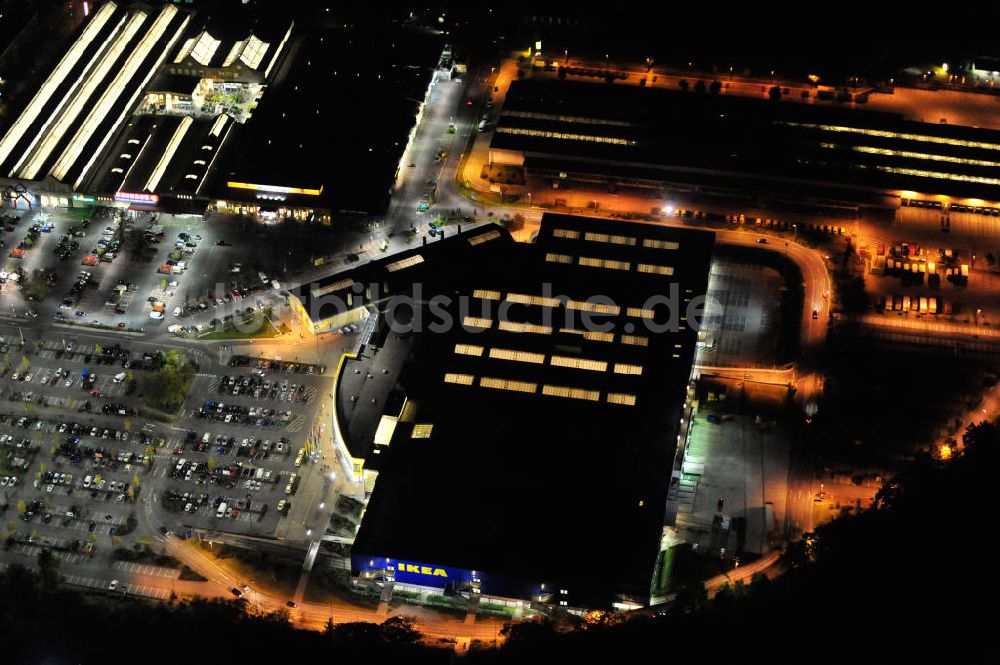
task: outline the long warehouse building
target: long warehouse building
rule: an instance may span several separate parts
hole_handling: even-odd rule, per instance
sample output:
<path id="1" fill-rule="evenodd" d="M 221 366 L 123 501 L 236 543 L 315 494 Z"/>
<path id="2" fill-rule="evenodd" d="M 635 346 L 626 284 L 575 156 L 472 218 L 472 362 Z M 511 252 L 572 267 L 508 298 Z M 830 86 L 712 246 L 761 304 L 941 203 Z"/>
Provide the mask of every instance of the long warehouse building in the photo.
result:
<path id="1" fill-rule="evenodd" d="M 110 1 L 101 6 L 0 142 L 0 175 L 30 181 L 51 179 L 72 190 L 79 189 L 85 178 L 135 105 L 143 91 L 187 26 L 191 15 L 165 4 L 158 12 L 140 4 L 126 8 Z"/>
<path id="2" fill-rule="evenodd" d="M 380 321 L 368 344 L 403 363 L 389 399 L 354 401 L 347 386 L 361 369 L 350 361 L 338 371 L 335 420 L 339 439 L 372 490 L 352 551 L 352 568 L 359 580 L 384 579 L 403 586 L 575 607 L 632 607 L 648 603 L 662 536 L 668 487 L 696 345 L 696 329 L 686 317 L 687 306 L 705 294 L 714 240 L 711 232 L 546 214 L 536 244 L 516 243 L 498 227 L 482 227 L 304 286 L 293 294 L 293 304 L 321 330 L 343 310 L 368 306 L 381 319 L 424 321 L 412 336 Z M 392 305 L 412 293 L 412 311 Z M 385 407 L 380 420 L 368 412 Z M 356 428 L 359 419 L 378 427 Z M 438 319 L 453 322 L 436 328 Z"/>

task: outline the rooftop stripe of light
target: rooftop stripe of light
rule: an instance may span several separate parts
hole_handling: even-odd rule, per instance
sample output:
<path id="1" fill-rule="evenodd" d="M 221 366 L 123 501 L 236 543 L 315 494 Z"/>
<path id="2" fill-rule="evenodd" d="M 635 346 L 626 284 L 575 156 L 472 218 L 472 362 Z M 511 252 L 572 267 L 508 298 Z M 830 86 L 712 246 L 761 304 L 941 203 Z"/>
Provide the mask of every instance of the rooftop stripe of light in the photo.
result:
<path id="1" fill-rule="evenodd" d="M 633 406 L 636 402 L 636 396 L 632 394 L 620 393 L 608 393 L 606 397 L 607 402 L 613 404 Z"/>
<path id="2" fill-rule="evenodd" d="M 189 22 L 191 16 L 185 16 L 183 20 L 156 59 L 146 71 L 146 75 L 137 85 L 133 86 L 133 93 L 123 106 L 119 115 L 110 126 L 107 132 L 95 148 L 88 161 L 80 171 L 80 175 L 73 184 L 74 189 L 78 189 L 91 168 L 133 107 L 153 76 L 158 70 Z M 173 7 L 165 7 L 157 21 L 166 18 L 163 22 L 163 28 L 154 36 L 151 31 L 143 41 L 143 45 L 149 39 L 149 47 L 147 53 L 152 51 L 152 47 L 161 37 L 177 12 Z M 102 118 L 98 118 L 90 128 L 93 116 L 93 112 L 82 130 L 93 134 Z M 135 69 L 137 71 L 145 57 L 136 59 Z M 132 73 L 128 73 L 127 79 L 131 78 Z M 86 139 L 79 144 L 85 145 Z M 175 10 L 167 13 L 168 9 Z M 138 55 L 133 52 L 132 57 Z M 111 104 L 106 108 L 110 109 Z"/>
<path id="3" fill-rule="evenodd" d="M 96 67 L 88 73 L 81 86 L 75 89 L 70 102 L 47 132 L 44 138 L 20 173 L 20 177 L 33 180 L 37 178 L 42 167 L 70 127 L 84 110 L 94 93 L 110 72 L 112 68 L 147 18 L 145 13 L 137 12 L 128 21 L 124 29 L 115 38 L 110 48 L 103 50 Z"/>
<path id="4" fill-rule="evenodd" d="M 798 128 L 817 129 L 830 132 L 847 133 L 893 139 L 899 139 L 939 144 L 995 150 L 1000 150 L 1000 144 L 986 142 L 901 132 L 813 123 L 803 123 L 787 121 L 776 121 L 776 123 Z"/>
<path id="5" fill-rule="evenodd" d="M 318 297 L 353 286 L 354 282 L 354 278 L 346 278 L 337 281 L 329 285 L 312 290 L 310 294 L 314 297 Z"/>
<path id="6" fill-rule="evenodd" d="M 528 323 L 523 323 L 501 320 L 498 325 L 500 331 L 519 333 L 542 334 L 552 334 L 552 329 L 551 327 Z"/>
<path id="7" fill-rule="evenodd" d="M 477 317 L 467 316 L 463 320 L 463 326 L 467 328 L 477 328 L 488 329 L 492 327 L 492 319 Z"/>
<path id="8" fill-rule="evenodd" d="M 59 180 L 63 180 L 78 158 L 86 145 L 93 137 L 99 125 L 104 122 L 115 103 L 117 103 L 131 80 L 166 30 L 178 10 L 171 5 L 166 5 L 139 43 L 131 52 L 123 65 L 97 101 L 92 107 L 85 120 L 76 132 L 72 140 L 63 152 L 52 171 L 52 175 Z"/>
<path id="9" fill-rule="evenodd" d="M 468 239 L 468 243 L 472 246 L 477 246 L 500 237 L 500 232 L 496 230 L 492 230 L 472 237 Z"/>
<path id="10" fill-rule="evenodd" d="M 556 308 L 561 306 L 561 301 L 556 298 L 550 298 L 526 294 L 516 293 L 508 293 L 505 300 L 512 303 L 533 305 L 552 308 Z"/>
<path id="11" fill-rule="evenodd" d="M 536 364 L 543 364 L 545 359 L 546 354 L 499 348 L 491 348 L 489 352 L 489 358 L 496 359 Z"/>
<path id="12" fill-rule="evenodd" d="M 223 63 L 223 67 L 229 67 L 234 62 L 241 52 L 245 42 L 243 39 L 235 42 L 232 46 Z"/>
<path id="13" fill-rule="evenodd" d="M 643 239 L 643 247 L 653 249 L 675 250 L 679 248 L 679 243 L 672 241 L 668 241 L 656 239 L 647 239 Z"/>
<path id="14" fill-rule="evenodd" d="M 42 85 L 17 120 L 9 129 L 0 143 L 0 163 L 6 161 L 12 151 L 41 113 L 52 96 L 77 64 L 85 51 L 96 38 L 118 6 L 113 2 L 107 2 L 91 19 L 81 35 L 74 43 Z"/>
<path id="15" fill-rule="evenodd" d="M 667 275 L 665 276 L 670 276 L 674 274 L 674 267 L 668 266 L 640 263 L 637 266 L 637 271 L 641 273 Z"/>
<path id="16" fill-rule="evenodd" d="M 588 232 L 584 236 L 585 241 L 620 245 L 635 246 L 637 241 L 635 237 Z"/>
<path id="17" fill-rule="evenodd" d="M 584 301 L 571 300 L 566 303 L 567 309 L 610 315 L 618 315 L 622 309 L 618 306 L 613 304 Z"/>
<path id="18" fill-rule="evenodd" d="M 212 127 L 210 131 L 210 135 L 218 137 L 221 133 L 225 126 L 228 120 L 228 116 L 225 114 L 220 114 L 215 120 Z"/>
<path id="19" fill-rule="evenodd" d="M 193 122 L 192 116 L 185 116 L 181 121 L 172 136 L 161 157 L 146 183 L 144 189 L 150 192 L 155 192 L 164 173 L 175 155 L 176 151 Z"/>
<path id="20" fill-rule="evenodd" d="M 265 79 L 269 78 L 272 69 L 276 63 L 279 55 L 283 50 L 287 42 L 291 35 L 293 26 L 295 24 L 290 24 L 282 40 L 274 51 L 267 67 L 264 73 L 264 77 Z"/>
<path id="21" fill-rule="evenodd" d="M 424 259 L 422 255 L 416 254 L 411 256 L 386 265 L 386 270 L 392 273 L 423 263 Z"/>
<path id="22" fill-rule="evenodd" d="M 608 362 L 576 357 L 553 355 L 549 361 L 552 366 L 575 369 L 597 372 L 604 372 L 607 370 Z"/>
<path id="23" fill-rule="evenodd" d="M 559 332 L 579 335 L 590 341 L 610 342 L 614 342 L 614 334 L 610 332 L 590 331 L 586 331 L 569 328 L 562 328 Z"/>
<path id="24" fill-rule="evenodd" d="M 241 61 L 254 70 L 258 69 L 260 63 L 269 47 L 269 44 L 261 40 L 256 36 L 251 34 L 243 48 L 240 57 Z"/>
<path id="25" fill-rule="evenodd" d="M 196 61 L 205 66 L 209 65 L 213 56 L 220 45 L 221 41 L 214 38 L 208 31 L 203 31 L 199 36 L 190 53 L 191 57 Z"/>
<path id="26" fill-rule="evenodd" d="M 568 398 L 591 401 L 599 401 L 600 397 L 600 391 L 594 390 L 588 390 L 566 386 L 549 385 L 547 384 L 542 387 L 542 394 L 549 396 Z"/>
<path id="27" fill-rule="evenodd" d="M 411 432 L 411 438 L 416 439 L 427 439 L 431 437 L 434 425 L 432 424 L 415 424 Z"/>
<path id="28" fill-rule="evenodd" d="M 606 269 L 610 270 L 627 271 L 631 269 L 631 262 L 602 258 L 580 256 L 578 259 L 578 265 L 586 267 L 592 267 Z"/>
<path id="29" fill-rule="evenodd" d="M 491 377 L 480 377 L 479 383 L 480 387 L 494 389 L 525 393 L 534 393 L 538 390 L 536 383 Z"/>
<path id="30" fill-rule="evenodd" d="M 482 356 L 485 347 L 473 345 L 457 343 L 454 348 L 454 354 L 465 355 L 478 357 Z"/>

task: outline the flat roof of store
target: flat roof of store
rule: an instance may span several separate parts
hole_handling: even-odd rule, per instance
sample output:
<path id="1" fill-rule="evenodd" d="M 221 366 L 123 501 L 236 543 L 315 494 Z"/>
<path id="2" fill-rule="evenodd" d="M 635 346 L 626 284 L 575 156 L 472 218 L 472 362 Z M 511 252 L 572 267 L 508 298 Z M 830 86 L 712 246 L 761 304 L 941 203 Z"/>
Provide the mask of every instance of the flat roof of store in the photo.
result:
<path id="1" fill-rule="evenodd" d="M 858 108 L 758 99 L 733 95 L 541 78 L 513 81 L 492 141 L 492 148 L 523 151 L 529 159 L 545 159 L 555 167 L 584 172 L 603 160 L 645 170 L 645 177 L 671 179 L 671 169 L 716 174 L 726 177 L 744 176 L 766 190 L 766 178 L 791 178 L 805 183 L 825 183 L 872 191 L 906 191 L 1000 200 L 1000 180 L 995 175 L 1000 162 L 1000 130 L 910 121 L 896 114 Z"/>
<path id="2" fill-rule="evenodd" d="M 288 204 L 371 214 L 383 213 L 400 159 L 416 119 L 418 100 L 423 99 L 443 44 L 441 37 L 400 27 L 387 21 L 383 24 L 332 29 L 303 26 L 292 71 L 285 73 L 280 66 L 274 83 L 266 92 L 250 121 L 234 130 L 233 141 L 212 178 L 210 190 L 215 198 L 254 199 L 254 193 L 229 188 L 227 182 L 305 189 L 322 190 L 322 195 L 285 194 Z"/>
<path id="3" fill-rule="evenodd" d="M 650 332 L 641 318 L 649 305 L 660 318 L 663 309 L 648 299 L 678 285 L 680 301 L 706 293 L 714 233 L 592 218 L 545 214 L 536 244 L 469 240 L 463 235 L 450 240 L 455 251 L 415 263 L 393 256 L 422 286 L 425 299 L 438 293 L 455 297 L 451 308 L 474 319 L 443 330 L 416 333 L 409 359 L 398 381 L 409 403 L 387 449 L 378 445 L 366 463 L 380 472 L 353 549 L 357 554 L 476 570 L 489 592 L 524 596 L 534 584 L 547 583 L 568 589 L 571 605 L 610 604 L 616 594 L 647 595 L 659 546 L 678 424 L 693 360 L 696 332 L 683 320 L 675 331 Z M 584 310 L 609 327 L 584 325 Z M 505 586 L 490 582 L 498 578 L 517 581 Z"/>

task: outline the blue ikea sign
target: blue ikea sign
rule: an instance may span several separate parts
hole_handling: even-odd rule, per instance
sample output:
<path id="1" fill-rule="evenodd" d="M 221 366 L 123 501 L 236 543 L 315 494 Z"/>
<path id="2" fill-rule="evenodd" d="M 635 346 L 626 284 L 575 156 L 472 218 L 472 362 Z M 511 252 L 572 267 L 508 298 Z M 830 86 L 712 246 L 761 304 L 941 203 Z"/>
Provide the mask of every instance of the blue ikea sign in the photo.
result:
<path id="1" fill-rule="evenodd" d="M 362 556 L 355 557 L 355 569 L 360 570 L 383 569 L 393 569 L 393 575 L 396 582 L 443 588 L 450 583 L 472 580 L 474 576 L 471 571 L 447 566 L 404 560 L 388 559 L 381 557 L 366 557 Z"/>
<path id="2" fill-rule="evenodd" d="M 426 586 L 445 587 L 449 583 L 471 580 L 473 576 L 470 571 L 446 566 L 425 564 L 411 561 L 395 560 L 390 564 L 395 570 L 394 577 L 397 582 L 417 584 Z"/>

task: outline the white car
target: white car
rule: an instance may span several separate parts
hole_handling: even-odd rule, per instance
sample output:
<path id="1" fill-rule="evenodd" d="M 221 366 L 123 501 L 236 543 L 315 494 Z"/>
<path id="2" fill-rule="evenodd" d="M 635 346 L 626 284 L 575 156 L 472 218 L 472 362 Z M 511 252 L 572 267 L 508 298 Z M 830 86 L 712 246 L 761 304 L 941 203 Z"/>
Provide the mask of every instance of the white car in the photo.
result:
<path id="1" fill-rule="evenodd" d="M 163 320 L 164 316 L 163 312 L 154 310 L 149 313 L 149 318 L 155 320 Z"/>
<path id="2" fill-rule="evenodd" d="M 72 387 L 74 382 L 73 379 L 67 379 L 65 383 L 64 382 L 64 387 L 68 388 Z"/>

